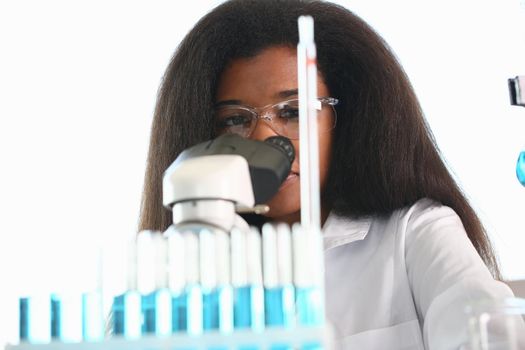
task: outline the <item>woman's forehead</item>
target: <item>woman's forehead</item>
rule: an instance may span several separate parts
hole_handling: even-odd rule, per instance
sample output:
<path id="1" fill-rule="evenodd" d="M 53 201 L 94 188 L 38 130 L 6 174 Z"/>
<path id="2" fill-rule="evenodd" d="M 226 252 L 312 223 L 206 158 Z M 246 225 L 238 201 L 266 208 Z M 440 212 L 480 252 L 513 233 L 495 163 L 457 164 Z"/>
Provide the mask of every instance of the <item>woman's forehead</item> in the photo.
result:
<path id="1" fill-rule="evenodd" d="M 240 100 L 247 104 L 258 105 L 275 102 L 294 95 L 294 91 L 298 89 L 297 80 L 297 61 L 296 50 L 288 47 L 282 47 L 278 46 L 265 49 L 254 57 L 234 59 L 226 68 L 221 75 L 218 86 L 216 100 L 218 102 L 224 100 Z M 325 86 L 318 86 L 320 90 L 326 90 Z M 320 94 L 324 94 L 324 91 L 320 91 Z"/>

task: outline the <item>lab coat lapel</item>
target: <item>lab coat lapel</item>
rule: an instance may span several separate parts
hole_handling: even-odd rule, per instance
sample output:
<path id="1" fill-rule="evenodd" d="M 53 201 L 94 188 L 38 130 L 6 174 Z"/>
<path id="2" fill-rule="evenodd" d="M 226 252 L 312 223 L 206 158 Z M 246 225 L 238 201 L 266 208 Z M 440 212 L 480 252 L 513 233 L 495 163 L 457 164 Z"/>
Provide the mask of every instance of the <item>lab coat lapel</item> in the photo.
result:
<path id="1" fill-rule="evenodd" d="M 324 251 L 328 250 L 339 246 L 364 239 L 368 233 L 371 225 L 372 218 L 352 219 L 335 215 L 334 213 L 330 213 L 323 227 Z"/>

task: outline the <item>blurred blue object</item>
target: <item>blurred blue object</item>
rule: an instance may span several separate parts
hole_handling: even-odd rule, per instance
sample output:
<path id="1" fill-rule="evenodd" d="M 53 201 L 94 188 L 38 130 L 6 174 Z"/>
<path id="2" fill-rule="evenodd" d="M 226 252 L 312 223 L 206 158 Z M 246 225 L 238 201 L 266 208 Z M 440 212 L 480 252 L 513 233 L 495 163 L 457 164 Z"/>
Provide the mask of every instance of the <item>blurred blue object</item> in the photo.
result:
<path id="1" fill-rule="evenodd" d="M 525 186 L 525 151 L 522 151 L 519 156 L 518 159 L 516 169 L 516 174 L 518 179 L 523 186 Z"/>

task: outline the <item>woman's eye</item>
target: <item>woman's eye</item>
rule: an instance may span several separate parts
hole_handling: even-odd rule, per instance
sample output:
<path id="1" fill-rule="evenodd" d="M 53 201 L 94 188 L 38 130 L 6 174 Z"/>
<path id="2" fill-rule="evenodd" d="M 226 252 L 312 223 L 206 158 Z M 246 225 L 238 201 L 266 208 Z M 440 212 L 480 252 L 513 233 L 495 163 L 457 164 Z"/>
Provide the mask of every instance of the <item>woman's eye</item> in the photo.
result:
<path id="1" fill-rule="evenodd" d="M 242 125 L 248 124 L 251 122 L 251 118 L 245 116 L 239 115 L 230 115 L 232 116 L 228 116 L 221 118 L 218 122 L 218 126 L 223 128 Z"/>
<path id="2" fill-rule="evenodd" d="M 290 107 L 283 107 L 279 112 L 279 116 L 280 118 L 289 119 L 299 118 L 299 113 L 298 108 Z"/>

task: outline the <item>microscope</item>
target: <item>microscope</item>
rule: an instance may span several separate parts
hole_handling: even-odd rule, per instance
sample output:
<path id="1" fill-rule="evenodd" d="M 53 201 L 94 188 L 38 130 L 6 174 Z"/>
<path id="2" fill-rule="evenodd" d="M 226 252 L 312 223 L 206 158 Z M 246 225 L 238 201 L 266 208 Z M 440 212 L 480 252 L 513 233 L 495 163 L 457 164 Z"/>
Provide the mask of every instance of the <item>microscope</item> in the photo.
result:
<path id="1" fill-rule="evenodd" d="M 259 214 L 267 212 L 269 208 L 264 204 L 276 194 L 281 184 L 289 174 L 295 155 L 295 150 L 289 139 L 281 136 L 273 136 L 263 142 L 243 138 L 233 134 L 226 134 L 215 139 L 198 144 L 182 152 L 164 173 L 163 184 L 163 204 L 173 212 L 173 227 L 180 231 L 193 230 L 205 228 L 220 229 L 230 233 L 234 227 L 246 232 L 249 226 L 239 214 L 252 212 Z"/>

